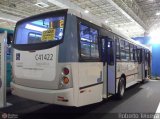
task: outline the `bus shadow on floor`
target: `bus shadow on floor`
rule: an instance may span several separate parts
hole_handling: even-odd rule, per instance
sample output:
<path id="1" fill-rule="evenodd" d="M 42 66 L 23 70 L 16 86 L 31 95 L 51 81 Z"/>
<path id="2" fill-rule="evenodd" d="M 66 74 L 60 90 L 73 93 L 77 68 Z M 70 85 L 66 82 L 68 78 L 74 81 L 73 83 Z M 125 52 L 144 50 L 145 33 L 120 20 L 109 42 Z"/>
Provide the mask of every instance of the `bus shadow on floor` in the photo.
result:
<path id="1" fill-rule="evenodd" d="M 35 111 L 28 114 L 22 114 L 22 117 L 27 119 L 32 117 L 35 118 L 44 119 L 48 117 L 53 118 L 57 117 L 58 118 L 63 118 L 63 117 L 72 119 L 81 118 L 87 118 L 85 119 L 91 118 L 95 118 L 95 119 L 103 117 L 104 115 L 106 116 L 112 109 L 121 104 L 136 94 L 142 90 L 141 85 L 143 85 L 139 83 L 135 85 L 134 85 L 129 88 L 127 88 L 123 99 L 119 100 L 114 96 L 111 97 L 107 99 L 102 101 L 102 102 L 85 106 L 76 108 L 77 107 L 69 107 L 54 105 L 49 105 L 45 107 Z M 146 81 L 145 83 L 147 83 Z"/>

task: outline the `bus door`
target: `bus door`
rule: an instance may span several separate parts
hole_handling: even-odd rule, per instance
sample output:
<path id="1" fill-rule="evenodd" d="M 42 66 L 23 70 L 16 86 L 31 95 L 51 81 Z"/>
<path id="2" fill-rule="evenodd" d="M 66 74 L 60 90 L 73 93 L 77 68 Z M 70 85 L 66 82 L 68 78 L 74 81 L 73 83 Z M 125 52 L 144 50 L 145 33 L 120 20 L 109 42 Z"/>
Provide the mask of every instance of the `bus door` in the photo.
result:
<path id="1" fill-rule="evenodd" d="M 145 78 L 147 78 L 149 70 L 148 57 L 149 55 L 147 50 L 145 50 L 145 57 L 144 55 L 145 59 Z"/>
<path id="2" fill-rule="evenodd" d="M 151 54 L 148 50 L 148 74 L 150 78 L 151 75 Z"/>
<path id="3" fill-rule="evenodd" d="M 137 53 L 138 63 L 138 79 L 141 79 L 138 81 L 142 81 L 144 79 L 145 69 L 145 63 L 144 58 L 145 60 L 144 55 L 144 50 L 142 49 L 137 49 Z"/>
<path id="4" fill-rule="evenodd" d="M 145 70 L 145 77 L 148 78 L 146 77 L 150 76 L 150 71 L 151 71 L 150 67 L 150 63 L 151 59 L 150 61 L 150 55 L 151 55 L 149 51 L 146 50 L 145 59 L 145 67 L 147 70 L 148 71 Z M 147 73 L 147 74 L 146 75 L 146 73 Z"/>
<path id="5" fill-rule="evenodd" d="M 146 50 L 142 49 L 142 80 L 146 79 L 145 78 L 145 51 Z"/>
<path id="6" fill-rule="evenodd" d="M 114 40 L 108 37 L 103 37 L 101 38 L 102 50 L 102 57 L 103 67 L 103 71 L 104 87 L 104 93 L 105 91 L 108 97 L 108 93 L 111 94 L 115 94 L 116 92 L 116 87 L 115 72 L 115 53 L 114 46 L 115 48 Z"/>

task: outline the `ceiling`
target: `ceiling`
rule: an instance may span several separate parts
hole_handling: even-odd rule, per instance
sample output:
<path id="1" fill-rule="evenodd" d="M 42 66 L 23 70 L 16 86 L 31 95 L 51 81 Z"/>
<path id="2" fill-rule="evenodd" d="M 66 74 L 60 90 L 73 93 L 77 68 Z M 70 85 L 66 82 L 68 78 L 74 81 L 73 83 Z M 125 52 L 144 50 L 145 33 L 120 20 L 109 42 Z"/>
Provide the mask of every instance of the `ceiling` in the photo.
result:
<path id="1" fill-rule="evenodd" d="M 147 17 L 148 21 L 148 23 L 150 30 L 160 27 L 160 0 L 136 0 L 137 3 L 141 8 L 144 12 L 144 13 Z M 156 15 L 156 13 L 159 13 L 159 15 Z"/>
<path id="2" fill-rule="evenodd" d="M 160 18 L 160 15 L 155 15 L 156 13 L 160 11 L 160 0 L 0 0 L 0 28 L 14 29 L 15 24 L 17 20 L 33 15 L 38 14 L 44 12 L 51 11 L 64 8 L 70 8 L 75 9 L 79 11 L 84 12 L 84 10 L 88 10 L 89 11 L 88 16 L 99 19 L 103 22 L 107 21 L 107 25 L 114 28 L 127 35 L 131 37 L 144 36 L 144 33 L 148 32 L 150 29 L 154 29 L 155 27 L 160 26 L 159 22 Z M 38 1 L 46 1 L 46 3 L 50 6 L 45 8 L 41 8 L 35 5 Z"/>

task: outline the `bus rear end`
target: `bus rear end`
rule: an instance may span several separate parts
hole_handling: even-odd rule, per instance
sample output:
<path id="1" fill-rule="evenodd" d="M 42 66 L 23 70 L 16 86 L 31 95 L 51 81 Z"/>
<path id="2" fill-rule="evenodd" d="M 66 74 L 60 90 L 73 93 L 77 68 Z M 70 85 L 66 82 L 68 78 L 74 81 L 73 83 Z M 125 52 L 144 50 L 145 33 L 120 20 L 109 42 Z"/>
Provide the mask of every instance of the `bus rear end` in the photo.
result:
<path id="1" fill-rule="evenodd" d="M 13 45 L 14 49 L 13 56 L 13 80 L 11 84 L 12 90 L 12 94 L 25 98 L 33 100 L 38 101 L 54 104 L 66 105 L 70 106 L 74 106 L 73 93 L 73 85 L 71 80 L 70 67 L 68 64 L 62 65 L 58 64 L 58 57 L 59 45 L 63 43 L 64 36 L 65 32 L 65 27 L 67 14 L 67 10 L 59 10 L 61 11 L 50 12 L 35 16 L 19 21 L 16 25 L 14 40 Z"/>

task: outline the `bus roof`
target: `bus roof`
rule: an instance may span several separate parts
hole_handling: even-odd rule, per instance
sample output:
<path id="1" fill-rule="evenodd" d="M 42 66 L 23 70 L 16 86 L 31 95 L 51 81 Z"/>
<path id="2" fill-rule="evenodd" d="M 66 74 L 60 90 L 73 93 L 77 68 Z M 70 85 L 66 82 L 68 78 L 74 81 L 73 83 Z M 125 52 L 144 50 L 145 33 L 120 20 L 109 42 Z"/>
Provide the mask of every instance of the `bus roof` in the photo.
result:
<path id="1" fill-rule="evenodd" d="M 98 21 L 93 18 L 89 17 L 90 16 L 83 13 L 72 9 L 68 9 L 68 13 L 72 14 L 78 17 L 88 21 L 94 24 L 107 30 L 123 38 L 127 41 L 136 45 L 144 48 L 150 50 L 149 47 L 146 46 L 142 44 L 138 43 L 134 40 L 124 34 L 119 32 L 119 31 L 115 29 L 110 27 L 111 26 L 108 26 L 105 24 L 99 19 Z"/>

